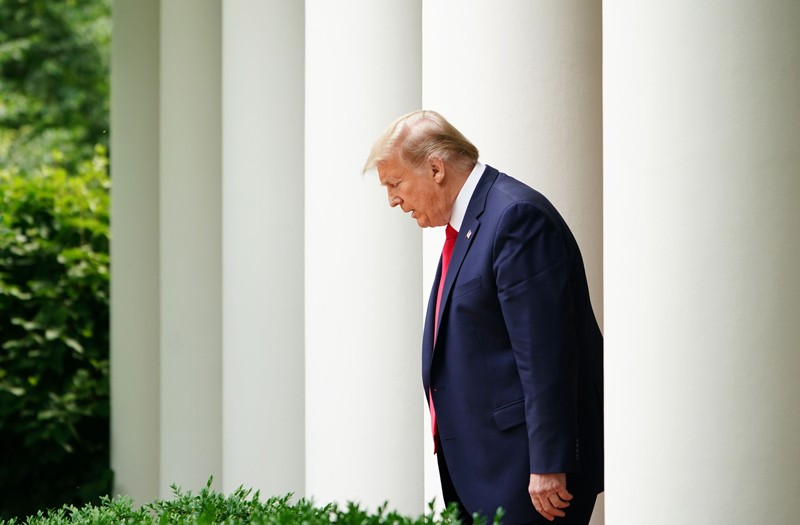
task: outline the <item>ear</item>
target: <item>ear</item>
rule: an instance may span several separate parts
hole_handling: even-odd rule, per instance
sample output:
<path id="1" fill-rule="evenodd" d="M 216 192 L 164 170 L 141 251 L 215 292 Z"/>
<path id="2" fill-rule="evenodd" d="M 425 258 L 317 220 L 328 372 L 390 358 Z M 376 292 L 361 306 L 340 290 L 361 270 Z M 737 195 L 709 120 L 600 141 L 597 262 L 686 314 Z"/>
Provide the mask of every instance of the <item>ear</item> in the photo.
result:
<path id="1" fill-rule="evenodd" d="M 441 158 L 437 157 L 431 157 L 429 160 L 431 172 L 435 182 L 440 185 L 444 181 L 445 175 L 445 163 Z"/>

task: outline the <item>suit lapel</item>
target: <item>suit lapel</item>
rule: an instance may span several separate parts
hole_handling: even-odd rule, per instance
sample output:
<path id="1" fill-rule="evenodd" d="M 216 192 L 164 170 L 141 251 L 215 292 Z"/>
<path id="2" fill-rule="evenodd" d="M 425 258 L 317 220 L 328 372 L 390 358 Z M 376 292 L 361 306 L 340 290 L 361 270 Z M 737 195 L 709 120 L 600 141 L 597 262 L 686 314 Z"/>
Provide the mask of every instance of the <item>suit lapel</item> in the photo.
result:
<path id="1" fill-rule="evenodd" d="M 487 165 L 485 170 L 471 198 L 461 226 L 448 269 L 443 288 L 438 321 L 439 331 L 443 328 L 444 314 L 448 307 L 453 284 L 465 259 L 473 240 L 477 237 L 480 224 L 479 218 L 485 208 L 486 199 L 489 190 L 498 176 L 498 171 Z M 438 338 L 434 345 L 434 350 L 438 342 Z"/>
<path id="2" fill-rule="evenodd" d="M 443 317 L 449 303 L 449 298 L 452 290 L 453 284 L 473 240 L 476 236 L 480 223 L 477 218 L 465 216 L 461 231 L 459 231 L 458 236 L 449 265 L 442 292 L 438 321 L 439 331 L 441 331 Z"/>

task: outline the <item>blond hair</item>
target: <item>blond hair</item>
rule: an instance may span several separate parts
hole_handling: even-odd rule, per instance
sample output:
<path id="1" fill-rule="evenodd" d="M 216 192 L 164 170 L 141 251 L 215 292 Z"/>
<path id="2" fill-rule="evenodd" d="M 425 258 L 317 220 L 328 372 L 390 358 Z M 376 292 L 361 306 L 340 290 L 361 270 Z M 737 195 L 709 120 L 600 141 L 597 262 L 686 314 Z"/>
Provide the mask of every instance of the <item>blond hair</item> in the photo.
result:
<path id="1" fill-rule="evenodd" d="M 406 165 L 411 168 L 417 168 L 432 158 L 437 157 L 444 161 L 457 164 L 461 169 L 472 169 L 478 160 L 479 150 L 458 130 L 437 112 L 428 110 L 419 110 L 400 117 L 390 124 L 375 143 L 363 168 L 363 173 L 376 168 L 378 164 L 389 159 L 395 155 Z"/>

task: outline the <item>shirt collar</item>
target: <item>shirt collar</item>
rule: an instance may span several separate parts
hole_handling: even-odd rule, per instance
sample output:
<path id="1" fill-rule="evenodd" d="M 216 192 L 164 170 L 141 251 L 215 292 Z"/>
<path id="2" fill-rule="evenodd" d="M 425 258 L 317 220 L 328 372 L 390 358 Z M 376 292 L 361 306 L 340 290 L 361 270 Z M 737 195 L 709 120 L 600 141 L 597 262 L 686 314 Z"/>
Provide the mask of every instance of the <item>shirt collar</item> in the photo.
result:
<path id="1" fill-rule="evenodd" d="M 476 162 L 475 166 L 462 187 L 453 206 L 449 223 L 455 230 L 460 230 L 469 203 L 476 187 L 486 166 L 479 162 Z"/>

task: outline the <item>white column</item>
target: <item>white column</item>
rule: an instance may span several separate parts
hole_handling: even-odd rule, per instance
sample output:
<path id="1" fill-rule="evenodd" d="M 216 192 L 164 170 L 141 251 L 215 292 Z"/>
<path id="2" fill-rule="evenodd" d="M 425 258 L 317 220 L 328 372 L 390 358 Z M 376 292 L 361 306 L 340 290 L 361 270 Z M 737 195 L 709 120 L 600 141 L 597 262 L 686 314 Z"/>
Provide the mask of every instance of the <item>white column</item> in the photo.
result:
<path id="1" fill-rule="evenodd" d="M 481 160 L 539 190 L 550 199 L 563 215 L 578 240 L 584 259 L 595 313 L 601 325 L 603 320 L 601 22 L 601 1 L 527 0 L 510 0 L 502 2 L 464 2 L 460 0 L 424 2 L 423 23 L 424 44 L 423 101 L 425 107 L 440 112 L 474 142 L 481 152 Z M 432 231 L 425 237 L 423 300 L 427 300 L 444 237 L 442 231 Z M 430 460 L 427 469 L 427 498 L 439 493 L 435 462 Z M 602 523 L 602 496 L 592 524 Z"/>
<path id="2" fill-rule="evenodd" d="M 359 175 L 372 143 L 393 118 L 420 107 L 421 8 L 419 1 L 363 0 L 338 1 L 310 0 L 306 2 L 306 396 L 306 493 L 319 501 L 359 501 L 373 508 L 388 499 L 391 508 L 418 515 L 423 509 L 422 474 L 422 437 L 418 430 L 421 413 L 420 345 L 421 329 L 418 294 L 420 283 L 420 232 L 412 221 L 387 205 L 387 198 L 375 175 Z"/>
<path id="3" fill-rule="evenodd" d="M 155 0 L 133 2 L 115 2 L 112 10 L 114 31 L 111 55 L 111 176 L 113 183 L 111 194 L 111 353 L 111 462 L 115 475 L 115 492 L 129 495 L 138 503 L 145 503 L 158 496 L 160 387 L 159 374 L 159 210 L 158 206 L 159 134 L 159 2 Z"/>
<path id="4" fill-rule="evenodd" d="M 797 206 L 800 184 L 800 4 L 794 1 L 633 2 L 608 0 L 604 4 L 604 54 L 607 325 L 606 398 L 608 521 L 613 524 L 734 523 L 784 524 L 796 522 L 800 511 L 800 457 L 798 453 L 800 342 L 800 214 Z"/>
<path id="5" fill-rule="evenodd" d="M 223 478 L 226 493 L 241 485 L 258 489 L 266 496 L 292 492 L 298 496 L 304 495 L 304 339 L 303 194 L 304 34 L 303 3 L 295 0 L 271 1 L 249 0 L 223 2 L 223 281 Z"/>
<path id="6" fill-rule="evenodd" d="M 170 494 L 169 485 L 175 483 L 185 489 L 201 487 L 212 474 L 219 483 L 221 475 L 221 322 L 221 8 L 217 2 L 196 2 L 192 0 L 169 0 L 161 3 L 160 196 L 161 360 L 161 464 L 160 487 L 162 497 Z"/>

